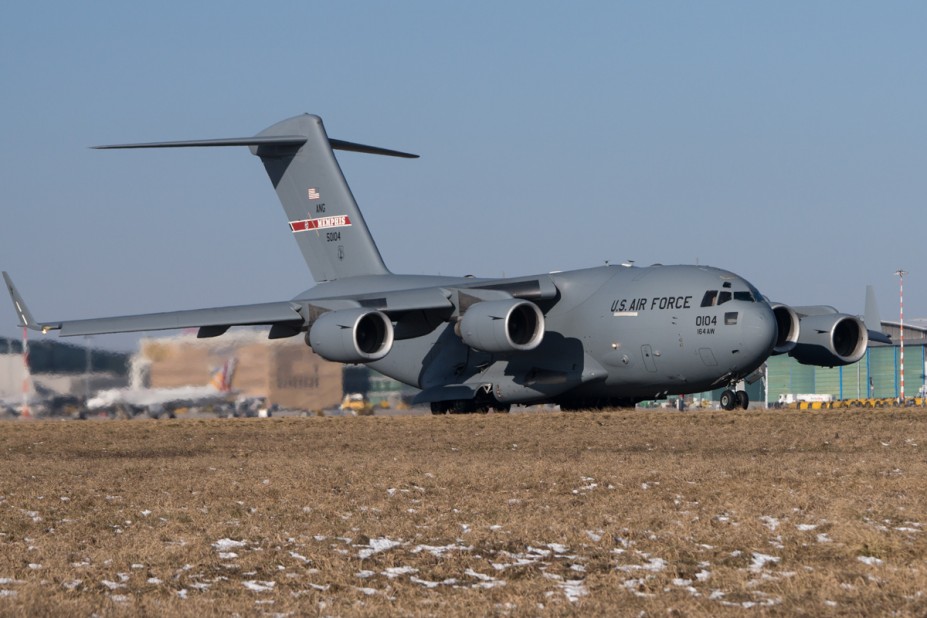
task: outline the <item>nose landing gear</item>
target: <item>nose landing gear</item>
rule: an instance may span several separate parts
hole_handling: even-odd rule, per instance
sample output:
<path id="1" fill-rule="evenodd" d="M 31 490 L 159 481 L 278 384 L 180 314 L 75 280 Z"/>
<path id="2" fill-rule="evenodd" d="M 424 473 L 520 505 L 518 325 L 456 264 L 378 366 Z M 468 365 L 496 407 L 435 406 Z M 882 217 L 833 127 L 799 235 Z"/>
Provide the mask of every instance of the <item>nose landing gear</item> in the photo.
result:
<path id="1" fill-rule="evenodd" d="M 749 405 L 749 397 L 746 392 L 742 390 L 734 391 L 730 389 L 725 389 L 720 396 L 720 405 L 723 410 L 732 410 L 736 408 L 747 409 Z"/>

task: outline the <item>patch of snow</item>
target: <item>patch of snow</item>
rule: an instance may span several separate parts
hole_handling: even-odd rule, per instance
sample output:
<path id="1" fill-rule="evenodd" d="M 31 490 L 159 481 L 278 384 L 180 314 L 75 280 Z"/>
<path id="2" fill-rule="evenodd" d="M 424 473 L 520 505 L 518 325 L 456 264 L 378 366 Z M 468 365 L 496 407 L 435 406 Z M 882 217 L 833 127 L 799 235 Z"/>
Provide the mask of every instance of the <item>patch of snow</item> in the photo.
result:
<path id="1" fill-rule="evenodd" d="M 638 578 L 633 578 L 631 579 L 625 580 L 623 584 L 625 588 L 636 596 L 641 597 L 648 597 L 653 595 L 641 591 L 640 588 L 644 586 L 646 580 Z"/>
<path id="2" fill-rule="evenodd" d="M 233 549 L 244 547 L 247 543 L 244 541 L 239 541 L 227 538 L 223 538 L 212 544 L 212 547 L 218 551 L 227 551 Z"/>
<path id="3" fill-rule="evenodd" d="M 400 545 L 401 541 L 395 541 L 385 537 L 379 538 L 371 539 L 366 547 L 362 549 L 358 552 L 358 558 L 365 559 L 375 554 L 391 549 Z"/>
<path id="4" fill-rule="evenodd" d="M 126 587 L 124 583 L 120 583 L 107 580 L 102 580 L 102 584 L 110 590 L 115 590 L 120 588 L 124 588 Z"/>
<path id="5" fill-rule="evenodd" d="M 491 588 L 497 586 L 505 586 L 505 581 L 496 579 L 491 576 L 477 572 L 471 568 L 469 568 L 465 571 L 465 575 L 478 579 L 480 582 L 476 587 L 485 588 Z"/>
<path id="6" fill-rule="evenodd" d="M 883 564 L 883 560 L 872 556 L 857 556 L 858 561 L 869 566 L 879 566 Z"/>
<path id="7" fill-rule="evenodd" d="M 412 553 L 419 553 L 423 551 L 427 552 L 436 557 L 441 557 L 446 553 L 454 550 L 467 551 L 471 551 L 474 547 L 454 544 L 451 544 L 443 546 L 434 546 L 421 544 L 412 549 Z"/>
<path id="8" fill-rule="evenodd" d="M 255 592 L 268 592 L 273 590 L 276 582 L 272 581 L 266 581 L 248 580 L 243 582 L 244 587 Z"/>
<path id="9" fill-rule="evenodd" d="M 752 552 L 753 559 L 750 568 L 752 570 L 757 571 L 763 568 L 768 564 L 775 564 L 780 562 L 782 558 L 756 552 Z"/>
<path id="10" fill-rule="evenodd" d="M 401 566 L 397 567 L 391 567 L 384 570 L 383 573 L 388 579 L 393 579 L 402 575 L 417 573 L 418 569 L 408 566 Z"/>
<path id="11" fill-rule="evenodd" d="M 577 602 L 582 597 L 587 595 L 588 591 L 584 585 L 583 580 L 565 580 L 560 586 L 568 600 L 573 603 Z"/>

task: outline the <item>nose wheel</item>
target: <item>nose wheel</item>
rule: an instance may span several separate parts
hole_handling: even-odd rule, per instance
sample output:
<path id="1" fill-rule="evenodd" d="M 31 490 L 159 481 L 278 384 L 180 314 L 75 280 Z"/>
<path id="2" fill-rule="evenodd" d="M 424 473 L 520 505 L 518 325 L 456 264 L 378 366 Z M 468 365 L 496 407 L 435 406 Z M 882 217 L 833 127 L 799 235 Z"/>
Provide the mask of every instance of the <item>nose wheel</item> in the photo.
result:
<path id="1" fill-rule="evenodd" d="M 749 396 L 745 391 L 741 390 L 735 391 L 727 389 L 722 392 L 720 399 L 720 405 L 723 410 L 732 410 L 736 408 L 747 409 L 749 405 Z"/>

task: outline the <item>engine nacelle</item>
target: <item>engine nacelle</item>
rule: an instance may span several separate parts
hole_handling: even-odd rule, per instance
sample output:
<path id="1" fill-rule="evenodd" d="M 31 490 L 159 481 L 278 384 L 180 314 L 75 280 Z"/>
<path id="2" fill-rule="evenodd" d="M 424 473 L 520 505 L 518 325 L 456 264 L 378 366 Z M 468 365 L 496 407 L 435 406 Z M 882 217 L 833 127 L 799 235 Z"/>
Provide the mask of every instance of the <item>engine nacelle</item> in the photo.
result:
<path id="1" fill-rule="evenodd" d="M 477 350 L 493 353 L 499 353 L 532 350 L 540 344 L 544 335 L 545 323 L 543 314 L 534 303 L 522 300 L 506 299 L 507 300 L 483 301 L 476 303 L 468 308 L 458 324 L 460 336 L 467 345 Z"/>
<path id="2" fill-rule="evenodd" d="M 800 319 L 796 312 L 790 307 L 786 305 L 778 303 L 771 304 L 778 330 L 778 336 L 771 354 L 776 355 L 791 352 L 796 346 L 799 340 L 800 328 Z"/>
<path id="3" fill-rule="evenodd" d="M 796 346 L 788 354 L 802 364 L 824 366 L 838 366 L 851 364 L 860 360 L 865 353 L 868 343 L 868 332 L 862 321 L 853 315 L 836 314 L 808 315 L 800 319 L 800 332 Z"/>
<path id="4" fill-rule="evenodd" d="M 345 363 L 364 363 L 382 359 L 391 349 L 394 339 L 392 321 L 383 313 L 376 310 L 363 308 L 330 311 L 321 315 L 312 325 L 306 338 L 315 353 L 327 360 Z"/>

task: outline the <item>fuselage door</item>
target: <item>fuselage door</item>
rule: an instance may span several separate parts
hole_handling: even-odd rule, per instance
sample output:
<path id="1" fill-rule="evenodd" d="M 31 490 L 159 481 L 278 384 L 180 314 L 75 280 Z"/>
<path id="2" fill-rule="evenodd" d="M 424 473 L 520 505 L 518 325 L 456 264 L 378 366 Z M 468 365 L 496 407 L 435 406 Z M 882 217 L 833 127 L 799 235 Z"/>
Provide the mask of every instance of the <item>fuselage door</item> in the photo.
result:
<path id="1" fill-rule="evenodd" d="M 657 370 L 655 363 L 652 349 L 650 345 L 643 345 L 641 347 L 644 366 L 648 372 L 655 373 Z"/>

